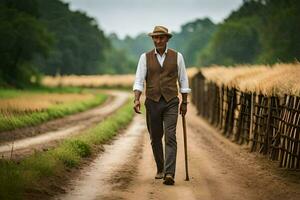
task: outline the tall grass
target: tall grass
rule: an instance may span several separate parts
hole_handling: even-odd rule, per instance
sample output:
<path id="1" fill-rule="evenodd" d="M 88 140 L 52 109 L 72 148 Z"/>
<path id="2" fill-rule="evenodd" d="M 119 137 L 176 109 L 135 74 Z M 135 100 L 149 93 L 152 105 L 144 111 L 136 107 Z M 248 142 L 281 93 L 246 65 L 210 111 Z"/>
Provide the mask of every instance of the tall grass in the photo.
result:
<path id="1" fill-rule="evenodd" d="M 271 66 L 260 65 L 248 66 L 224 67 L 218 66 L 207 68 L 201 68 L 202 73 L 208 81 L 212 81 L 219 85 L 219 86 L 223 85 L 229 87 L 233 87 L 237 88 L 241 91 L 246 92 L 254 92 L 261 93 L 267 95 L 277 95 L 281 96 L 286 94 L 295 95 L 300 95 L 300 63 L 286 64 L 281 63 Z"/>
<path id="2" fill-rule="evenodd" d="M 2 113 L 0 116 L 0 131 L 5 131 L 14 129 L 27 126 L 36 125 L 49 120 L 62 117 L 71 114 L 83 111 L 89 108 L 91 108 L 101 104 L 107 99 L 107 95 L 103 94 L 96 94 L 90 99 L 82 101 L 78 101 L 55 105 L 43 110 L 35 112 L 31 112 L 19 114 L 8 114 Z"/>
<path id="3" fill-rule="evenodd" d="M 0 199 L 22 199 L 24 192 L 28 189 L 36 187 L 38 189 L 38 184 L 42 179 L 52 177 L 62 172 L 67 168 L 72 168 L 79 165 L 82 158 L 89 156 L 94 150 L 93 146 L 99 144 L 103 143 L 112 138 L 119 130 L 127 125 L 132 119 L 134 115 L 132 108 L 132 101 L 130 100 L 114 114 L 110 116 L 104 121 L 93 127 L 87 130 L 78 136 L 65 140 L 57 147 L 47 152 L 43 152 L 37 153 L 25 159 L 19 163 L 3 160 L 0 163 Z"/>
<path id="4" fill-rule="evenodd" d="M 53 77 L 51 76 L 45 76 L 42 81 L 42 84 L 46 86 L 52 87 L 63 86 L 90 87 L 96 87 L 113 88 L 115 87 L 120 88 L 132 88 L 132 85 L 134 81 L 135 76 L 132 74 L 127 74 L 125 75 L 75 75 L 57 76 Z"/>
<path id="5" fill-rule="evenodd" d="M 58 76 L 52 77 L 54 76 L 45 76 L 42 81 L 42 84 L 49 87 L 56 87 L 60 86 L 67 87 L 65 86 L 87 87 L 98 87 L 110 89 L 110 88 L 127 89 L 131 89 L 134 82 L 135 76 L 134 74 L 126 74 L 122 75 L 74 75 Z M 198 70 L 194 67 L 195 68 L 189 68 L 187 69 L 187 73 L 190 79 L 197 71 Z"/>

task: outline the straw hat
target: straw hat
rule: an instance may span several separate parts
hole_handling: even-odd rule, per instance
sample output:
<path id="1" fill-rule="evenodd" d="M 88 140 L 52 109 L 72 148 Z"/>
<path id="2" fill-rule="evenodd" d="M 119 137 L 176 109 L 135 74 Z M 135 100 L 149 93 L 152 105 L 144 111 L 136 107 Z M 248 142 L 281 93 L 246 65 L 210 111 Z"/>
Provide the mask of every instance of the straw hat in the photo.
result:
<path id="1" fill-rule="evenodd" d="M 153 32 L 148 34 L 148 35 L 152 37 L 152 36 L 163 35 L 167 35 L 170 39 L 172 36 L 172 34 L 168 32 L 168 29 L 166 27 L 162 26 L 155 26 Z"/>

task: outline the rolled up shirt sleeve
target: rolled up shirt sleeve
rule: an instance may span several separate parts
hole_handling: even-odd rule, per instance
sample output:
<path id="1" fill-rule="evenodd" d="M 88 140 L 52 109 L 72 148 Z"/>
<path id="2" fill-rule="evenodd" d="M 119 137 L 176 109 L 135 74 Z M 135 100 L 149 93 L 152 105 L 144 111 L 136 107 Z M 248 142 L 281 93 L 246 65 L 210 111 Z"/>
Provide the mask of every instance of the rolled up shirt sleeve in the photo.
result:
<path id="1" fill-rule="evenodd" d="M 188 77 L 187 74 L 184 59 L 181 53 L 178 52 L 177 60 L 178 68 L 178 81 L 181 93 L 190 93 L 191 91 L 191 89 L 189 87 Z"/>
<path id="2" fill-rule="evenodd" d="M 146 67 L 146 57 L 145 53 L 140 56 L 140 58 L 137 67 L 135 79 L 133 87 L 133 91 L 136 90 L 143 92 L 144 87 L 144 83 L 146 75 L 147 70 Z"/>

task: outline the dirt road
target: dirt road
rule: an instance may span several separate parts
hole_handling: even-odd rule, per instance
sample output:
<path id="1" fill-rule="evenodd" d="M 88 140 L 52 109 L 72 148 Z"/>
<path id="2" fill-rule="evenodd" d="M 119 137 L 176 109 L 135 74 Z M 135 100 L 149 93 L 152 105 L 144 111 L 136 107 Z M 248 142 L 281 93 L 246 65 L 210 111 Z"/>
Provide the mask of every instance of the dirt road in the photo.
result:
<path id="1" fill-rule="evenodd" d="M 178 149 L 176 181 L 175 186 L 166 186 L 162 184 L 162 180 L 154 180 L 155 171 L 156 171 L 144 118 L 142 115 L 136 116 L 130 126 L 125 133 L 121 135 L 110 145 L 105 146 L 106 151 L 98 156 L 90 165 L 81 169 L 78 176 L 69 181 L 67 185 L 62 187 L 65 194 L 56 196 L 54 199 L 91 200 L 98 199 L 110 200 L 129 199 L 147 200 L 152 199 L 159 200 L 178 199 L 194 200 L 192 199 L 215 200 L 272 200 L 283 199 L 296 200 L 300 199 L 300 175 L 299 171 L 290 171 L 278 168 L 276 163 L 271 162 L 259 155 L 248 152 L 246 148 L 235 144 L 229 141 L 222 136 L 202 119 L 197 116 L 194 108 L 191 104 L 187 118 L 189 163 L 190 181 L 184 181 L 185 178 L 181 118 L 178 124 L 177 130 Z"/>
<path id="2" fill-rule="evenodd" d="M 72 115 L 63 118 L 50 121 L 34 127 L 28 127 L 8 132 L 3 132 L 0 134 L 2 137 L 2 142 L 0 142 L 0 155 L 5 158 L 10 157 L 11 153 L 12 146 L 13 146 L 14 158 L 22 157 L 22 156 L 31 154 L 35 151 L 48 148 L 55 145 L 59 141 L 67 137 L 78 134 L 83 130 L 96 123 L 98 123 L 110 114 L 117 110 L 121 106 L 128 100 L 130 94 L 128 92 L 114 91 L 106 91 L 110 97 L 109 96 L 109 100 L 102 105 L 86 111 Z M 3 140 L 11 140 L 12 135 L 15 135 L 15 141 L 9 141 L 3 142 Z"/>

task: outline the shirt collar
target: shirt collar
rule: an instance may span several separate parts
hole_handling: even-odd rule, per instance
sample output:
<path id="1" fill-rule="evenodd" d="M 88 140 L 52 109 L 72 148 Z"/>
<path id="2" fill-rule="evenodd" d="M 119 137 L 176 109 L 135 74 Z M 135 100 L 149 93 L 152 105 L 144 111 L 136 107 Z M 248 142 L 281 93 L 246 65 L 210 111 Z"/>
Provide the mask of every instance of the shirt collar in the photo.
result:
<path id="1" fill-rule="evenodd" d="M 167 54 L 168 48 L 167 46 L 164 53 L 165 54 Z M 156 47 L 155 49 L 155 54 L 158 54 Z"/>

